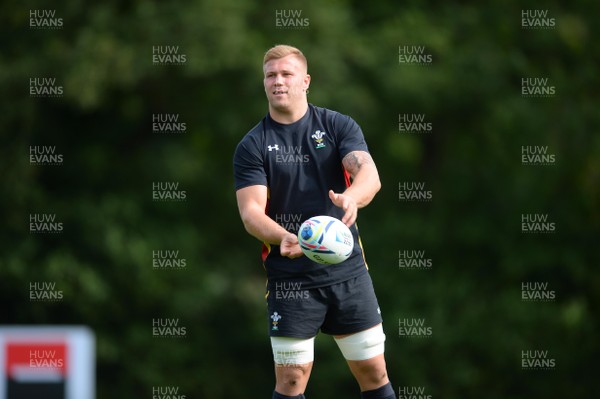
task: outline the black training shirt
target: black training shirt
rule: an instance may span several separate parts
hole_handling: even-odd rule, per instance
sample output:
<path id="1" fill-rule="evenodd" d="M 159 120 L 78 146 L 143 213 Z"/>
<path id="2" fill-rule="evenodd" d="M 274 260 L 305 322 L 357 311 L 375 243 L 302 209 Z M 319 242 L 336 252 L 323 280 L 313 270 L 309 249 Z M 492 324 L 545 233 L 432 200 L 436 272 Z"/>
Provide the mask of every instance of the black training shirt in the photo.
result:
<path id="1" fill-rule="evenodd" d="M 348 116 L 309 104 L 307 113 L 299 120 L 291 124 L 282 124 L 275 121 L 267 114 L 262 121 L 246 134 L 237 147 L 234 156 L 235 190 L 254 185 L 263 185 L 268 187 L 268 198 L 266 214 L 291 233 L 297 234 L 300 226 L 305 220 L 317 215 L 326 215 L 342 219 L 344 211 L 333 204 L 328 195 L 330 188 L 336 193 L 342 193 L 350 184 L 349 175 L 342 165 L 342 158 L 352 151 L 368 151 L 362 131 L 356 122 Z M 356 224 L 350 227 L 355 243 L 353 252 L 347 260 L 337 265 L 321 265 L 304 256 L 294 259 L 281 256 L 278 245 L 263 244 L 263 260 L 269 281 L 292 281 L 301 283 L 303 289 L 315 288 L 342 282 L 367 272 Z"/>

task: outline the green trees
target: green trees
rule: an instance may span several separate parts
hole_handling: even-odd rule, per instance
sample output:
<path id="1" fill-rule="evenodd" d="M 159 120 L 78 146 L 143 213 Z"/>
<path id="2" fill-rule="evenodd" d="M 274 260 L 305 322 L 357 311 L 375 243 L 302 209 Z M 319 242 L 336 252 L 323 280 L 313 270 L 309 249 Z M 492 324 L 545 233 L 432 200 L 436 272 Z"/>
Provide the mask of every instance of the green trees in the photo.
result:
<path id="1" fill-rule="evenodd" d="M 594 18 L 599 8 L 586 2 L 527 4 L 499 2 L 477 5 L 420 3 L 368 5 L 355 2 L 314 3 L 186 2 L 107 2 L 91 5 L 72 0 L 61 6 L 32 2 L 4 5 L 0 70 L 2 205 L 4 216 L 0 282 L 4 307 L 2 324 L 87 324 L 96 331 L 98 343 L 98 397 L 150 397 L 153 386 L 176 386 L 189 397 L 268 397 L 272 387 L 271 355 L 264 322 L 264 276 L 259 256 L 259 244 L 245 233 L 237 215 L 230 158 L 238 141 L 266 112 L 261 66 L 263 52 L 277 42 L 297 45 L 307 54 L 312 81 L 309 101 L 350 115 L 361 124 L 382 178 L 383 190 L 358 217 L 366 253 L 384 315 L 389 369 L 394 386 L 405 389 L 424 387 L 433 397 L 584 397 L 590 391 L 597 344 L 598 257 L 594 247 L 598 234 L 598 111 Z M 323 335 L 317 341 L 317 357 L 309 397 L 333 397 L 334 387 L 347 386 L 346 396 L 356 395 L 356 388 L 333 342 Z M 29 301 L 29 282 L 55 282 L 65 297 L 57 303 Z M 552 370 L 521 369 L 529 350 L 545 351 L 556 362 Z M 153 322 L 176 321 L 187 330 L 180 338 L 154 336 Z M 31 232 L 30 215 L 47 215 L 63 226 L 59 232 Z M 30 11 L 45 9 L 56 14 L 33 14 L 36 19 L 62 18 L 62 29 L 30 28 Z M 413 337 L 399 335 L 398 324 L 422 321 L 432 335 Z M 400 198 L 407 186 L 432 194 L 429 202 L 407 201 Z M 401 259 L 412 256 L 430 260 L 431 268 L 409 270 L 400 266 Z M 287 18 L 300 19 L 303 26 L 277 26 L 277 10 L 294 10 Z M 31 163 L 31 152 L 62 154 L 60 162 Z M 180 201 L 158 201 L 153 191 L 178 192 Z M 548 30 L 522 24 L 526 20 L 556 21 Z M 523 295 L 545 295 L 554 291 L 553 301 L 523 301 Z M 153 123 L 173 123 L 170 133 Z M 400 126 L 420 120 L 423 126 Z"/>

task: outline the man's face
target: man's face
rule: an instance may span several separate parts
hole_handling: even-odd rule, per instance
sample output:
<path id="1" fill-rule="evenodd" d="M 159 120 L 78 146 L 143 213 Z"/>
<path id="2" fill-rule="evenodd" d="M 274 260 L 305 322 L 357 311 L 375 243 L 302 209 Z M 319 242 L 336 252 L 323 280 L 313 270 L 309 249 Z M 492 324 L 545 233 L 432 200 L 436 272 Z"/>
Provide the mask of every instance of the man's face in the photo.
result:
<path id="1" fill-rule="evenodd" d="M 270 106 L 276 110 L 284 112 L 293 111 L 294 107 L 301 105 L 305 102 L 306 96 L 305 90 L 309 87 L 310 77 L 307 73 L 306 67 L 300 59 L 294 55 L 289 55 L 285 57 L 268 61 L 264 66 L 264 84 L 265 90 Z"/>

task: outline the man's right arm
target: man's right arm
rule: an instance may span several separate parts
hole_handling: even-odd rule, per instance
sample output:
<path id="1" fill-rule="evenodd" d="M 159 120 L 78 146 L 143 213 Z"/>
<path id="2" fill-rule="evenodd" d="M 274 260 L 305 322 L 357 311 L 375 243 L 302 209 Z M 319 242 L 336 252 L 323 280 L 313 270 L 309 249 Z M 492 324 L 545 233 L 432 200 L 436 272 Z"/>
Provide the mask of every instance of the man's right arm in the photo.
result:
<path id="1" fill-rule="evenodd" d="M 280 245 L 280 251 L 281 255 L 293 258 L 299 257 L 303 254 L 298 244 L 297 237 L 286 230 L 265 214 L 265 210 L 267 202 L 267 187 L 262 185 L 252 185 L 240 189 L 236 191 L 237 202 L 242 221 L 247 232 L 259 240 L 274 245 Z"/>

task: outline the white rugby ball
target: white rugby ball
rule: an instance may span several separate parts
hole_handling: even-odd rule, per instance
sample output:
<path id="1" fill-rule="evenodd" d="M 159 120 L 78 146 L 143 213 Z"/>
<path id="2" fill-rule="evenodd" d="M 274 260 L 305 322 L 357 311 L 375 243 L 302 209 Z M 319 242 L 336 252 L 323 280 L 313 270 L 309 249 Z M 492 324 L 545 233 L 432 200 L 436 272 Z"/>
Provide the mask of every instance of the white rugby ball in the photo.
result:
<path id="1" fill-rule="evenodd" d="M 315 262 L 323 264 L 337 264 L 342 262 L 348 258 L 353 251 L 354 243 L 354 239 L 350 230 L 347 226 L 338 219 L 328 216 L 315 216 L 305 221 L 300 227 L 298 234 L 298 238 L 299 244 L 304 254 Z"/>

